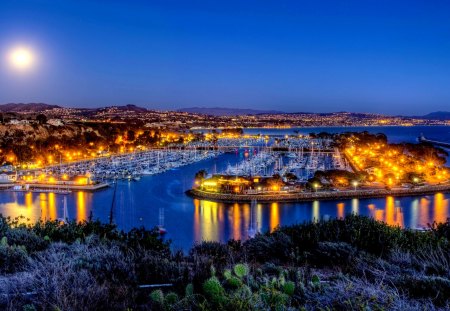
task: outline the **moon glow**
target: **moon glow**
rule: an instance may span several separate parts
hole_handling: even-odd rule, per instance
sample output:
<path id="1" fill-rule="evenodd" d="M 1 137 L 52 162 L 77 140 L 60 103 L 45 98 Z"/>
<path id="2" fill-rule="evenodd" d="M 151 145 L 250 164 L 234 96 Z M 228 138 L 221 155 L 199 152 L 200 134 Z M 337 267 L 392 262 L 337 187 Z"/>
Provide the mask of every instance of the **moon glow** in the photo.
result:
<path id="1" fill-rule="evenodd" d="M 31 68 L 34 62 L 35 58 L 32 51 L 30 49 L 22 47 L 18 47 L 13 49 L 12 49 L 9 54 L 9 62 L 12 67 L 19 70 L 25 70 Z"/>

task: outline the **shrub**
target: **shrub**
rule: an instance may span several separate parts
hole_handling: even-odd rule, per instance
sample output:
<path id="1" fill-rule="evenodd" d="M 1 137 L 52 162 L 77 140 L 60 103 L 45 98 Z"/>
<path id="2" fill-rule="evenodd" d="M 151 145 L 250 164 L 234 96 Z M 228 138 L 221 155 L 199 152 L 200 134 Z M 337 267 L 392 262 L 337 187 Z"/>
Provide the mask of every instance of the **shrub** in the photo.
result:
<path id="1" fill-rule="evenodd" d="M 25 228 L 16 228 L 14 229 L 6 230 L 5 237 L 7 237 L 9 245 L 15 245 L 19 246 L 20 245 L 24 246 L 28 253 L 32 253 L 44 250 L 48 246 L 48 242 L 43 239 L 45 238 L 40 237 L 30 230 Z"/>
<path id="2" fill-rule="evenodd" d="M 0 281 L 0 309 L 19 310 L 27 305 L 39 310 L 76 310 L 80 309 L 141 310 L 274 310 L 308 309 L 328 310 L 414 310 L 446 308 L 450 305 L 450 256 L 446 225 L 434 225 L 434 229 L 424 232 L 395 228 L 365 217 L 353 216 L 343 219 L 278 228 L 272 233 L 260 234 L 246 242 L 232 241 L 225 245 L 217 242 L 206 242 L 196 245 L 188 255 L 171 252 L 168 243 L 164 242 L 151 230 L 137 229 L 129 233 L 119 232 L 114 227 L 91 222 L 62 224 L 48 222 L 27 226 L 0 216 L 0 271 L 3 275 Z M 138 284 L 172 283 L 169 293 L 159 290 L 149 292 Z"/>
<path id="3" fill-rule="evenodd" d="M 386 285 L 381 282 L 375 284 L 358 279 L 344 278 L 331 283 L 323 290 L 319 291 L 313 290 L 306 286 L 305 293 L 304 307 L 308 310 L 399 310 L 413 310 L 417 311 L 422 310 L 435 310 L 432 304 L 425 302 L 421 303 L 409 300 L 399 294 L 397 290 Z"/>
<path id="4" fill-rule="evenodd" d="M 183 281 L 183 265 L 173 261 L 171 257 L 157 252 L 140 249 L 135 252 L 132 260 L 137 282 L 142 284 L 163 283 L 175 283 Z M 184 288 L 185 284 L 180 287 Z"/>
<path id="5" fill-rule="evenodd" d="M 189 255 L 194 258 L 203 257 L 209 260 L 213 264 L 220 269 L 226 266 L 230 260 L 230 251 L 227 245 L 217 242 L 209 242 L 205 241 L 195 245 L 190 251 Z"/>
<path id="6" fill-rule="evenodd" d="M 434 235 L 438 238 L 445 238 L 446 240 L 450 240 L 450 220 L 448 217 L 446 221 L 447 222 L 441 223 L 433 222 L 433 223 L 429 225 L 429 227 L 432 231 Z"/>
<path id="7" fill-rule="evenodd" d="M 163 290 L 158 289 L 151 292 L 150 297 L 152 301 L 158 304 L 161 304 L 161 306 L 164 302 L 164 295 L 162 291 Z"/>
<path id="8" fill-rule="evenodd" d="M 193 295 L 194 293 L 194 289 L 192 284 L 187 284 L 185 290 L 185 296 L 188 297 Z"/>
<path id="9" fill-rule="evenodd" d="M 121 251 L 118 245 L 112 243 L 108 245 L 104 245 L 100 244 L 99 246 L 87 248 L 79 256 L 75 268 L 80 269 L 86 269 L 100 281 L 98 282 L 103 282 L 107 281 L 119 283 L 131 284 L 135 283 L 133 268 L 133 258 L 129 253 Z"/>
<path id="10" fill-rule="evenodd" d="M 440 277 L 428 276 L 422 276 L 404 275 L 393 279 L 396 287 L 406 292 L 410 297 L 415 299 L 420 298 L 425 298 L 430 299 L 439 306 L 444 306 L 449 303 L 450 295 L 450 280 L 445 278 Z"/>
<path id="11" fill-rule="evenodd" d="M 91 272 L 86 269 L 80 269 L 78 265 L 79 259 L 81 254 L 86 254 L 87 250 L 83 245 L 75 245 L 69 246 L 62 244 L 52 244 L 49 249 L 37 255 L 30 265 L 29 273 L 32 273 L 32 282 L 28 290 L 35 292 L 32 302 L 38 310 L 59 310 L 110 309 L 120 308 L 125 303 L 131 303 L 133 296 L 129 290 L 129 285 L 111 282 L 104 280 L 99 281 Z M 99 252 L 106 250 L 99 250 Z"/>
<path id="12" fill-rule="evenodd" d="M 290 257 L 292 250 L 292 242 L 290 237 L 284 233 L 276 231 L 274 233 L 266 235 L 258 235 L 254 238 L 249 240 L 244 243 L 244 248 L 248 255 L 248 257 L 259 262 L 275 261 L 282 262 L 286 262 Z"/>
<path id="13" fill-rule="evenodd" d="M 316 248 L 320 242 L 345 242 L 357 248 L 379 256 L 388 256 L 392 250 L 398 246 L 413 244 L 414 239 L 414 235 L 410 234 L 406 238 L 404 232 L 409 230 L 403 230 L 398 227 L 391 227 L 386 224 L 364 216 L 348 215 L 343 219 L 335 219 L 327 221 L 321 221 L 317 223 L 309 223 L 279 228 L 279 232 L 286 234 L 291 239 L 294 246 L 301 251 L 310 251 Z"/>
<path id="14" fill-rule="evenodd" d="M 352 264 L 352 260 L 353 261 L 356 254 L 356 249 L 349 244 L 342 242 L 319 242 L 317 248 L 313 250 L 311 254 L 308 258 L 308 262 L 313 265 L 320 267 L 327 266 L 334 266 L 345 267 Z"/>
<path id="15" fill-rule="evenodd" d="M 58 241 L 68 243 L 72 243 L 78 240 L 83 241 L 88 236 L 94 234 L 109 240 L 118 240 L 123 239 L 123 234 L 118 232 L 115 225 L 104 224 L 99 221 L 84 221 L 80 222 L 72 221 L 61 224 L 58 220 L 50 221 L 46 221 L 40 220 L 30 227 L 31 230 L 41 237 L 47 236 L 51 241 Z"/>
<path id="16" fill-rule="evenodd" d="M 283 286 L 283 292 L 288 295 L 291 296 L 294 294 L 295 288 L 295 283 L 291 281 L 287 281 Z"/>
<path id="17" fill-rule="evenodd" d="M 227 283 L 230 287 L 235 289 L 240 287 L 242 285 L 242 281 L 238 278 L 234 276 L 231 276 L 231 277 L 227 279 Z"/>
<path id="18" fill-rule="evenodd" d="M 225 292 L 219 280 L 215 277 L 211 277 L 205 282 L 203 286 L 203 290 L 205 294 L 210 300 L 212 304 L 216 307 L 220 308 L 225 304 L 226 300 Z"/>
<path id="19" fill-rule="evenodd" d="M 159 233 L 159 231 L 155 229 L 151 230 L 147 230 L 144 228 L 140 228 L 138 229 L 134 228 L 125 235 L 126 242 L 128 247 L 134 249 L 138 248 L 142 248 L 148 250 L 156 251 L 160 253 L 164 253 L 166 256 L 170 256 L 170 241 L 164 241 Z"/>
<path id="20" fill-rule="evenodd" d="M 445 277 L 450 278 L 450 250 L 446 247 L 438 246 L 433 248 L 429 247 L 426 247 L 415 253 L 413 257 L 413 261 L 416 267 L 421 268 L 425 274 L 430 275 L 436 275 Z"/>
<path id="21" fill-rule="evenodd" d="M 245 264 L 236 264 L 234 267 L 234 272 L 236 275 L 238 277 L 242 279 L 244 277 L 248 275 L 249 271 L 249 269 L 247 265 Z"/>
<path id="22" fill-rule="evenodd" d="M 177 294 L 173 292 L 168 292 L 165 298 L 165 303 L 170 306 L 178 302 L 179 298 Z"/>
<path id="23" fill-rule="evenodd" d="M 11 273 L 24 270 L 28 262 L 28 256 L 24 246 L 8 245 L 5 237 L 0 244 L 0 272 L 5 273 Z"/>

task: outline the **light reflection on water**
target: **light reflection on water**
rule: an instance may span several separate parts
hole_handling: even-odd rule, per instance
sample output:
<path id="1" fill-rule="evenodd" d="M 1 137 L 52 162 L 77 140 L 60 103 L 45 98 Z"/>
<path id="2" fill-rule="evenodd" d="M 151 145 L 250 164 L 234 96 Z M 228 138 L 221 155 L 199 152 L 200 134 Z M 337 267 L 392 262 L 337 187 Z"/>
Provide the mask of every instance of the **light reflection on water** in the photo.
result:
<path id="1" fill-rule="evenodd" d="M 435 195 L 434 200 L 434 220 L 437 222 L 445 222 L 448 216 L 448 199 L 445 199 L 444 195 L 441 193 L 439 193 Z"/>
<path id="2" fill-rule="evenodd" d="M 395 198 L 390 196 L 385 198 L 375 199 L 355 199 L 336 201 L 322 201 L 291 203 L 258 203 L 252 208 L 250 203 L 238 204 L 229 204 L 186 198 L 190 203 L 180 209 L 174 209 L 168 208 L 165 213 L 165 226 L 168 230 L 168 238 L 172 239 L 177 248 L 188 249 L 194 241 L 225 241 L 229 239 L 248 239 L 248 231 L 251 226 L 261 232 L 274 229 L 279 226 L 318 220 L 322 219 L 341 218 L 351 213 L 369 216 L 393 226 L 416 228 L 423 228 L 434 221 L 443 222 L 449 217 L 449 195 L 438 193 L 433 196 Z M 95 193 L 80 192 L 67 195 L 67 212 L 64 214 L 64 195 L 49 193 L 8 193 L 8 202 L 0 204 L 0 210 L 3 215 L 13 217 L 22 216 L 32 223 L 38 219 L 54 219 L 66 217 L 80 221 L 88 219 L 92 210 L 94 217 L 106 222 L 108 221 L 110 201 L 104 202 L 104 206 L 101 210 L 95 209 Z M 150 228 L 158 224 L 158 212 L 146 209 L 142 212 L 143 204 L 137 211 L 126 213 L 131 208 L 124 192 L 116 212 L 115 221 L 121 229 L 127 229 L 126 224 L 135 223 L 130 227 L 142 225 Z M 127 218 L 134 217 L 134 222 Z"/>
<path id="3" fill-rule="evenodd" d="M 8 194 L 8 198 L 9 202 L 4 203 L 0 203 L 0 211 L 3 216 L 14 218 L 19 217 L 23 217 L 25 222 L 34 222 L 40 219 L 43 220 L 53 220 L 64 217 L 64 200 L 63 195 L 52 193 L 47 193 L 13 192 Z M 76 193 L 75 201 L 76 203 L 76 215 L 65 214 L 69 219 L 73 219 L 77 221 L 87 220 L 89 216 L 88 209 L 86 205 L 86 200 L 90 201 L 91 193 L 89 193 L 80 191 Z"/>
<path id="4" fill-rule="evenodd" d="M 194 200 L 194 241 L 204 240 L 221 241 L 231 238 L 238 239 L 246 239 L 248 230 L 250 226 L 251 213 L 253 213 L 254 224 L 259 231 L 272 230 L 280 225 L 299 223 L 307 221 L 316 221 L 320 219 L 342 218 L 351 213 L 368 216 L 393 226 L 416 228 L 423 228 L 434 221 L 445 222 L 448 216 L 448 200 L 443 193 L 438 193 L 433 196 L 408 198 L 396 198 L 389 196 L 383 199 L 375 199 L 376 204 L 367 199 L 354 199 L 342 201 L 316 201 L 308 203 L 299 203 L 295 204 L 281 203 L 257 204 L 253 212 L 249 204 L 228 204 L 213 202 L 205 200 Z M 430 201 L 434 206 L 430 210 Z"/>

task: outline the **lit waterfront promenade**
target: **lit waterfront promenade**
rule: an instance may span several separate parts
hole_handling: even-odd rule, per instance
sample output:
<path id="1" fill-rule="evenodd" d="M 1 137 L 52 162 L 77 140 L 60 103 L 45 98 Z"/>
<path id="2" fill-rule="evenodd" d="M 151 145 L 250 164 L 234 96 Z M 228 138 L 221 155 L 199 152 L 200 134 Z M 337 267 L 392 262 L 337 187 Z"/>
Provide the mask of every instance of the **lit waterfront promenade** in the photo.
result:
<path id="1" fill-rule="evenodd" d="M 284 192 L 257 194 L 243 194 L 221 193 L 203 191 L 199 189 L 192 189 L 187 192 L 187 194 L 199 199 L 205 199 L 215 201 L 235 203 L 233 202 L 249 202 L 256 199 L 259 202 L 293 202 L 304 201 L 327 200 L 333 200 L 357 198 L 371 198 L 391 196 L 409 196 L 433 194 L 439 192 L 450 192 L 450 183 L 444 183 L 446 184 L 420 186 L 409 188 L 377 189 L 350 190 L 340 191 L 297 192 Z"/>

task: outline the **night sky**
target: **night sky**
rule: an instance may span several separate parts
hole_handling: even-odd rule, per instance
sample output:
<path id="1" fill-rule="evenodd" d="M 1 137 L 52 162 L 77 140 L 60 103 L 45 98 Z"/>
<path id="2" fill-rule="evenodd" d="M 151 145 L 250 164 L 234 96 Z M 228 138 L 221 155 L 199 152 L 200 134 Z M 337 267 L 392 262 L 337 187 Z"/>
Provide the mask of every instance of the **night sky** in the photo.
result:
<path id="1" fill-rule="evenodd" d="M 417 115 L 439 110 L 450 110 L 450 1 L 389 1 L 377 0 L 335 1 L 231 0 L 190 1 L 40 0 L 0 0 L 0 103 L 19 102 L 42 102 L 67 106 L 88 107 L 133 104 L 153 109 L 173 109 L 192 106 L 267 109 L 316 112 L 346 111 Z M 26 46 L 34 52 L 36 62 L 29 70 L 19 72 L 10 68 L 5 55 L 16 46 Z"/>

